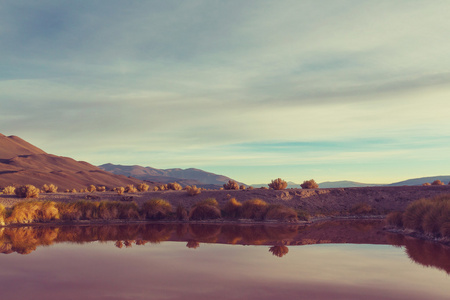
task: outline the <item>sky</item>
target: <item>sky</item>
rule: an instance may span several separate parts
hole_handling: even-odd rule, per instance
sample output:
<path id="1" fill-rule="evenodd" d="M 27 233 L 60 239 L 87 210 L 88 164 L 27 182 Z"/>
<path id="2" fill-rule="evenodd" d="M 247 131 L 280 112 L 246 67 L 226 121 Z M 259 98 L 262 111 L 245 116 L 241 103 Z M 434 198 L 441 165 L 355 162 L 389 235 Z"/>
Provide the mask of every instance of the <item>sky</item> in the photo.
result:
<path id="1" fill-rule="evenodd" d="M 106 163 L 148 166 L 159 168 L 197 168 L 224 175 L 248 184 L 265 183 L 278 177 L 298 183 L 313 178 L 318 182 L 348 180 L 370 183 L 388 183 L 419 177 L 450 174 L 450 1 L 428 0 L 387 1 L 333 0 L 226 1 L 204 0 L 176 1 L 52 0 L 36 1 L 0 0 L 0 134 L 19 136 L 49 153 L 65 156 L 99 165 Z"/>

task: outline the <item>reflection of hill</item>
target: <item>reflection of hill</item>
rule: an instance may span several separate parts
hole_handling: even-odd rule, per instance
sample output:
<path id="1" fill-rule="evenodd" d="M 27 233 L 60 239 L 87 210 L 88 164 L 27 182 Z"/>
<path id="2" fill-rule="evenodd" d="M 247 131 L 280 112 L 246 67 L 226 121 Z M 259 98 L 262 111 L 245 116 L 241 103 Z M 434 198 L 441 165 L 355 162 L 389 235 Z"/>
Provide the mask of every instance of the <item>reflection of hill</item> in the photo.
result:
<path id="1" fill-rule="evenodd" d="M 405 251 L 410 259 L 415 262 L 427 267 L 434 267 L 444 271 L 448 274 L 450 274 L 450 247 L 428 241 L 425 241 L 405 236 L 398 234 L 389 234 L 388 237 L 390 243 L 395 246 L 405 246 Z"/>

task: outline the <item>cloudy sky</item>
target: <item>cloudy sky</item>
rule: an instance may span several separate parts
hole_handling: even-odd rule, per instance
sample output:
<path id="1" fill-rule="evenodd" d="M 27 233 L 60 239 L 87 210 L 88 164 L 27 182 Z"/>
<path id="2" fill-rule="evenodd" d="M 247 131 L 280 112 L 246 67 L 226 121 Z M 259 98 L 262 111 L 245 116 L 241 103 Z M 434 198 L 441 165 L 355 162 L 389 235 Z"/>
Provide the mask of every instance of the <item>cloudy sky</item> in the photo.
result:
<path id="1" fill-rule="evenodd" d="M 386 183 L 416 177 L 450 174 L 450 1 L 429 0 L 383 1 L 336 0 L 223 1 L 205 0 L 175 1 L 59 1 L 6 1 L 0 1 L 0 132 L 6 135 L 17 135 L 50 153 L 87 161 L 96 165 L 107 163 L 149 166 L 160 168 L 198 168 L 228 176 L 248 184 L 268 182 L 277 177 L 296 182 L 312 178 L 319 182 L 344 179 L 370 183 Z"/>

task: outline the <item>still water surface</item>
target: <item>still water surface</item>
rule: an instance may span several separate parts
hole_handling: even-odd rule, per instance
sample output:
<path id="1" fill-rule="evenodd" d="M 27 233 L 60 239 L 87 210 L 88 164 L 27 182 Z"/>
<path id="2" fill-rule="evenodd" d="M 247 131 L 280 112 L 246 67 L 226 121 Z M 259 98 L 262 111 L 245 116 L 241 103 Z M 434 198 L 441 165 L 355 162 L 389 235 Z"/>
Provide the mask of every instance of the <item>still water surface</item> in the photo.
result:
<path id="1" fill-rule="evenodd" d="M 401 236 L 384 233 L 380 222 L 328 222 L 307 227 L 291 226 L 160 225 L 106 226 L 23 228 L 10 228 L 0 229 L 0 257 L 0 283 L 1 299 L 361 299 L 450 299 L 450 250 L 446 247 Z"/>

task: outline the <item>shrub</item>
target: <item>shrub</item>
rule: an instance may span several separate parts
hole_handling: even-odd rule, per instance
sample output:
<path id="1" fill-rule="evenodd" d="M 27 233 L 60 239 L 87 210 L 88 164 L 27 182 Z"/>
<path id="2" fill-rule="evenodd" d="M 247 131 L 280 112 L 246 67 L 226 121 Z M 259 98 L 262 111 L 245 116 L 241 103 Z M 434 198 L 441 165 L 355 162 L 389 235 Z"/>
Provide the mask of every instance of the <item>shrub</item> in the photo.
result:
<path id="1" fill-rule="evenodd" d="M 137 191 L 137 189 L 133 186 L 135 185 L 130 184 L 125 187 L 125 192 L 128 193 L 136 193 Z"/>
<path id="2" fill-rule="evenodd" d="M 202 200 L 200 201 L 195 204 L 194 205 L 194 206 L 203 205 L 209 205 L 213 206 L 218 207 L 219 205 L 216 199 L 212 198 L 208 198 L 204 200 Z"/>
<path id="3" fill-rule="evenodd" d="M 6 195 L 14 195 L 15 193 L 15 187 L 13 186 L 8 186 L 4 188 L 3 187 L 2 193 Z"/>
<path id="4" fill-rule="evenodd" d="M 273 220 L 282 221 L 293 222 L 298 221 L 297 214 L 295 210 L 291 208 L 281 205 L 269 205 L 266 212 L 265 217 L 266 220 Z"/>
<path id="5" fill-rule="evenodd" d="M 425 183 L 423 183 L 422 186 L 431 186 L 431 184 L 427 182 Z"/>
<path id="6" fill-rule="evenodd" d="M 98 205 L 98 217 L 103 220 L 124 219 L 139 219 L 138 205 L 134 202 L 130 202 L 126 203 L 117 201 L 101 201 Z"/>
<path id="7" fill-rule="evenodd" d="M 74 203 L 74 210 L 77 210 L 79 213 L 79 218 L 85 220 L 99 219 L 98 218 L 98 212 L 99 202 L 88 201 L 84 200 L 81 200 Z"/>
<path id="8" fill-rule="evenodd" d="M 429 199 L 423 199 L 412 202 L 408 205 L 403 215 L 403 223 L 405 227 L 418 231 L 423 232 L 423 219 L 425 215 L 431 208 L 431 204 Z"/>
<path id="9" fill-rule="evenodd" d="M 46 201 L 45 202 L 39 201 L 29 201 L 23 202 L 17 204 L 12 207 L 11 214 L 6 220 L 6 223 L 21 223 L 44 222 L 59 219 L 59 212 L 56 206 L 56 202 Z"/>
<path id="10" fill-rule="evenodd" d="M 392 212 L 388 214 L 386 218 L 386 222 L 387 224 L 395 227 L 402 228 L 403 226 L 403 213 L 401 212 Z"/>
<path id="11" fill-rule="evenodd" d="M 305 181 L 300 185 L 302 189 L 315 189 L 319 187 L 319 186 L 315 181 L 314 179 L 310 179 L 312 180 L 307 180 Z"/>
<path id="12" fill-rule="evenodd" d="M 245 190 L 246 188 L 246 186 L 244 185 L 240 185 L 239 189 L 241 190 Z"/>
<path id="13" fill-rule="evenodd" d="M 53 184 L 48 184 L 50 185 L 44 184 L 41 189 L 43 193 L 56 193 L 58 188 L 58 187 Z"/>
<path id="14" fill-rule="evenodd" d="M 123 195 L 124 191 L 125 193 L 125 188 L 123 187 L 117 187 L 113 189 L 115 190 L 114 191 L 119 195 Z"/>
<path id="15" fill-rule="evenodd" d="M 145 183 L 141 183 L 137 185 L 137 190 L 140 192 L 145 192 L 149 190 L 149 185 L 148 185 Z"/>
<path id="16" fill-rule="evenodd" d="M 188 219 L 188 214 L 186 209 L 180 204 L 178 204 L 176 211 L 176 219 L 180 221 L 184 221 Z"/>
<path id="17" fill-rule="evenodd" d="M 0 205 L 0 225 L 5 225 L 6 211 L 5 207 L 1 204 Z"/>
<path id="18" fill-rule="evenodd" d="M 275 190 L 282 190 L 286 188 L 288 183 L 280 178 L 277 179 L 273 180 L 268 184 L 269 188 L 271 188 Z"/>
<path id="19" fill-rule="evenodd" d="M 143 214 L 143 215 L 146 219 L 155 220 L 159 220 L 167 218 L 172 212 L 172 207 L 170 203 L 165 200 L 161 199 L 153 199 L 144 203 L 141 210 Z"/>
<path id="20" fill-rule="evenodd" d="M 201 193 L 201 189 L 196 187 L 195 185 L 192 186 L 188 188 L 190 189 L 187 189 L 187 194 L 191 196 L 193 196 L 197 195 Z"/>
<path id="21" fill-rule="evenodd" d="M 236 181 L 232 180 L 229 180 L 227 183 L 223 184 L 223 188 L 226 190 L 239 190 L 239 185 Z"/>
<path id="22" fill-rule="evenodd" d="M 159 190 L 158 186 L 154 186 L 153 189 L 153 191 L 158 191 Z"/>
<path id="23" fill-rule="evenodd" d="M 439 180 L 436 180 L 432 182 L 431 185 L 444 185 L 444 183 L 443 182 Z"/>
<path id="24" fill-rule="evenodd" d="M 242 206 L 242 217 L 248 219 L 263 220 L 264 217 L 267 209 L 267 203 L 264 201 L 260 199 L 252 199 L 244 202 Z"/>
<path id="25" fill-rule="evenodd" d="M 101 192 L 105 192 L 106 191 L 106 187 L 104 186 L 97 186 L 96 189 L 96 191 Z"/>
<path id="26" fill-rule="evenodd" d="M 164 185 L 159 185 L 158 188 L 158 190 L 163 191 L 167 190 L 168 189 L 168 185 L 166 184 L 162 184 Z"/>
<path id="27" fill-rule="evenodd" d="M 254 188 L 253 186 L 250 186 L 246 189 L 251 190 L 255 189 Z"/>
<path id="28" fill-rule="evenodd" d="M 92 193 L 96 191 L 96 186 L 93 185 L 89 185 L 86 189 L 86 191 Z"/>
<path id="29" fill-rule="evenodd" d="M 17 197 L 22 198 L 38 198 L 39 196 L 39 189 L 32 185 L 23 185 L 25 186 L 21 186 L 15 189 L 15 193 Z"/>
<path id="30" fill-rule="evenodd" d="M 360 202 L 362 203 L 358 203 L 352 206 L 349 211 L 352 215 L 362 215 L 366 214 L 373 213 L 374 210 L 373 210 L 372 206 L 366 203 Z"/>
<path id="31" fill-rule="evenodd" d="M 189 214 L 189 219 L 192 220 L 202 220 L 217 219 L 221 218 L 221 213 L 218 207 L 207 203 L 202 203 L 195 205 L 191 210 Z"/>
<path id="32" fill-rule="evenodd" d="M 177 191 L 182 190 L 182 186 L 176 182 L 172 182 L 174 183 L 169 183 L 167 186 L 168 189 Z"/>
<path id="33" fill-rule="evenodd" d="M 223 209 L 224 215 L 225 216 L 229 218 L 239 218 L 241 217 L 242 207 L 242 203 L 241 203 L 234 198 L 232 198 L 228 200 Z"/>

